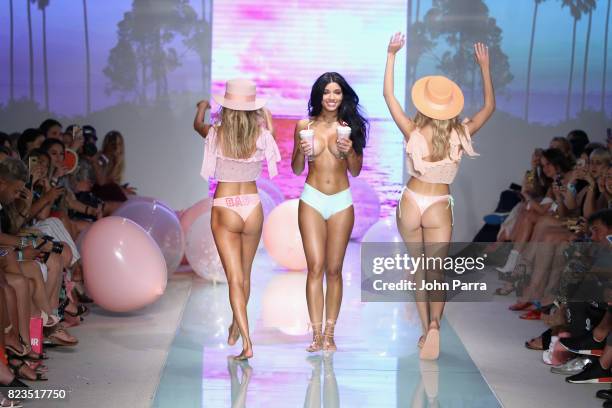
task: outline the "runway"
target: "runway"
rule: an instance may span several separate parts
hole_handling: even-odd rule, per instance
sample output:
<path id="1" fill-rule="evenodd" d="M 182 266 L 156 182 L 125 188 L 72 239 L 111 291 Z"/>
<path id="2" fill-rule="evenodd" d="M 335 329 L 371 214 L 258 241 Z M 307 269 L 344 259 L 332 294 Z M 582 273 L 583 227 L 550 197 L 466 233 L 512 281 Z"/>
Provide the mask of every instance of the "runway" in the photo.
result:
<path id="1" fill-rule="evenodd" d="M 253 337 L 255 357 L 247 363 L 235 363 L 226 357 L 240 352 L 240 342 L 230 349 L 226 344 L 227 332 L 231 317 L 226 285 L 199 281 L 194 282 L 163 371 L 154 401 L 155 407 L 395 407 L 447 406 L 460 407 L 493 407 L 501 405 L 475 365 L 455 331 L 445 320 L 442 324 L 442 355 L 436 363 L 419 361 L 416 345 L 420 332 L 417 312 L 413 303 L 361 303 L 360 294 L 359 244 L 350 242 L 343 271 L 345 289 L 341 314 L 336 329 L 337 352 L 309 354 L 304 350 L 310 341 L 310 334 L 306 332 L 306 324 L 304 292 L 305 274 L 301 272 L 287 272 L 276 267 L 263 250 L 259 251 L 253 267 L 249 320 Z"/>

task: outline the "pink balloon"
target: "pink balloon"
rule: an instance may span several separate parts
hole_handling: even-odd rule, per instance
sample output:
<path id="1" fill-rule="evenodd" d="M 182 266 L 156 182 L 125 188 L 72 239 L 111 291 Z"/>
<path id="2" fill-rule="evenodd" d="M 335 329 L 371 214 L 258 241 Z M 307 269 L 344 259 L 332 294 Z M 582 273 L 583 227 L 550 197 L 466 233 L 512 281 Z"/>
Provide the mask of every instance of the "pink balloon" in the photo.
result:
<path id="1" fill-rule="evenodd" d="M 196 203 L 192 206 L 182 212 L 180 219 L 180 223 L 183 229 L 185 236 L 189 233 L 189 230 L 192 224 L 203 214 L 211 210 L 213 198 L 212 197 L 208 197 Z"/>
<path id="2" fill-rule="evenodd" d="M 227 282 L 227 280 L 211 230 L 211 212 L 207 211 L 199 217 L 192 225 L 188 232 L 187 236 L 186 249 L 185 254 L 194 272 L 202 278 L 216 282 Z"/>
<path id="3" fill-rule="evenodd" d="M 130 219 L 135 222 L 143 228 L 155 241 L 161 250 L 164 256 L 169 274 L 172 274 L 178 267 L 184 254 L 185 241 L 184 236 L 179 220 L 174 211 L 159 202 L 156 200 L 152 202 L 146 201 L 135 201 L 126 203 L 116 211 L 112 215 Z"/>
<path id="4" fill-rule="evenodd" d="M 365 180 L 358 178 L 350 178 L 350 189 L 353 200 L 355 219 L 354 225 L 351 234 L 351 239 L 361 238 L 368 230 L 368 229 L 378 221 L 380 216 L 380 201 L 376 192 Z"/>
<path id="5" fill-rule="evenodd" d="M 264 246 L 271 257 L 280 265 L 291 270 L 304 270 L 307 266 L 306 259 L 298 224 L 298 199 L 293 199 L 284 202 L 273 209 L 264 223 L 263 230 L 263 234 Z"/>
<path id="6" fill-rule="evenodd" d="M 211 210 L 213 198 L 212 197 L 208 197 L 196 203 L 188 209 L 182 211 L 179 219 L 184 235 L 187 239 L 188 234 L 191 227 L 198 217 L 207 212 Z M 184 256 L 181 264 L 184 265 L 190 264 L 189 263 L 186 256 Z"/>
<path id="7" fill-rule="evenodd" d="M 137 310 L 156 301 L 164 293 L 167 282 L 167 273 L 165 260 L 161 251 L 153 239 L 138 225 L 132 221 L 124 218 L 112 216 L 101 219 L 93 224 L 84 239 L 82 247 L 84 278 L 88 292 L 99 306 L 109 311 L 122 312 Z"/>
<path id="8" fill-rule="evenodd" d="M 171 207 L 166 203 L 158 199 L 153 197 L 139 196 L 130 196 L 124 205 L 125 205 L 136 202 L 144 202 L 155 203 L 159 205 L 161 205 L 169 209 L 171 209 Z"/>

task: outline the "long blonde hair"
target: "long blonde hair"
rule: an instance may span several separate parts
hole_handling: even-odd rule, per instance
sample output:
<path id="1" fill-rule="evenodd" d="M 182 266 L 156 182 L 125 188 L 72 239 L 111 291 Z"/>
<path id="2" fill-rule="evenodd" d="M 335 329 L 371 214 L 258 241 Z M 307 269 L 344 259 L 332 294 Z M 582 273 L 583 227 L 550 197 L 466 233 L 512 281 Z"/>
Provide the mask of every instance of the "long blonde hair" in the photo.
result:
<path id="1" fill-rule="evenodd" d="M 120 184 L 123 179 L 125 168 L 125 144 L 123 136 L 120 132 L 113 130 L 106 134 L 102 144 L 102 152 L 106 155 L 109 160 L 108 176 L 115 183 Z M 116 149 L 119 142 L 121 149 Z"/>
<path id="2" fill-rule="evenodd" d="M 222 107 L 218 115 L 217 124 L 216 122 L 218 138 L 217 142 L 224 156 L 233 158 L 242 159 L 248 158 L 253 154 L 256 147 L 256 142 L 261 132 L 262 122 L 264 114 L 262 109 L 251 111 L 241 111 Z"/>
<path id="3" fill-rule="evenodd" d="M 448 157 L 450 149 L 450 136 L 453 130 L 459 133 L 460 135 L 465 136 L 464 128 L 458 117 L 446 120 L 433 119 L 417 111 L 417 113 L 414 120 L 417 128 L 421 129 L 429 125 L 432 127 L 432 149 L 430 160 L 433 161 L 438 161 Z"/>

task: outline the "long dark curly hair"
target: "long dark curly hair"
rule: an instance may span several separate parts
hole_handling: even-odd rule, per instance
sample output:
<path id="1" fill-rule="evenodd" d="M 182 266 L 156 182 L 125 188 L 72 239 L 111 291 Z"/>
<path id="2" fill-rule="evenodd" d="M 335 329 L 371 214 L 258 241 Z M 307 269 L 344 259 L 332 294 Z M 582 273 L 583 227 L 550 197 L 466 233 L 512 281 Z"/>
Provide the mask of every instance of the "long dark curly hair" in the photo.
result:
<path id="1" fill-rule="evenodd" d="M 369 121 L 363 116 L 359 102 L 359 98 L 356 93 L 342 76 L 335 72 L 326 72 L 319 77 L 313 84 L 308 105 L 308 112 L 310 117 L 316 117 L 322 113 L 322 101 L 325 88 L 329 83 L 337 83 L 342 90 L 343 98 L 338 110 L 338 119 L 348 124 L 352 131 L 350 137 L 353 143 L 353 148 L 357 154 L 362 155 L 365 148 L 369 130 Z"/>

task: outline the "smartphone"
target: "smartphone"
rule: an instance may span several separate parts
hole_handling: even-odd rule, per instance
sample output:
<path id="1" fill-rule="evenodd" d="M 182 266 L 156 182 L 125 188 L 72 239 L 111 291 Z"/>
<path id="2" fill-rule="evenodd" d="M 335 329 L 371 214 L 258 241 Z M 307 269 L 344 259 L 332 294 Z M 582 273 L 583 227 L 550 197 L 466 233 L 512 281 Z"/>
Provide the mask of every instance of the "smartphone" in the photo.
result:
<path id="1" fill-rule="evenodd" d="M 72 136 L 73 140 L 80 135 L 82 135 L 82 129 L 78 125 L 74 125 L 72 128 Z"/>
<path id="2" fill-rule="evenodd" d="M 606 238 L 611 245 L 612 243 L 612 233 L 611 235 L 607 235 Z"/>
<path id="3" fill-rule="evenodd" d="M 28 169 L 29 175 L 31 175 L 33 168 L 37 166 L 39 162 L 39 157 L 37 156 L 30 156 L 28 159 Z"/>
<path id="4" fill-rule="evenodd" d="M 39 161 L 39 157 L 37 156 L 30 156 L 28 159 L 28 183 L 31 190 L 33 187 L 33 177 L 32 172 L 34 168 L 38 165 Z"/>

